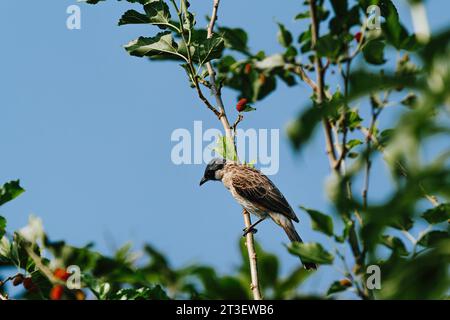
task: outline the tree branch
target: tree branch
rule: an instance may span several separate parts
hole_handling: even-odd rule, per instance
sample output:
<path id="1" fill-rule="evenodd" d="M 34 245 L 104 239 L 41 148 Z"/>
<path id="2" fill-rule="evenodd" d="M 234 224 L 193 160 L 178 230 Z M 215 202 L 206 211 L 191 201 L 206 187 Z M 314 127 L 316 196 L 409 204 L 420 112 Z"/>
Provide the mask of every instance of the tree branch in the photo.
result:
<path id="1" fill-rule="evenodd" d="M 233 131 L 228 120 L 221 95 L 221 90 L 217 86 L 214 69 L 210 61 L 206 65 L 209 75 L 211 90 L 212 94 L 215 96 L 216 102 L 219 109 L 219 118 L 225 131 L 226 137 L 231 139 L 234 141 L 233 137 L 234 137 Z M 253 233 L 249 232 L 246 236 L 246 246 L 248 251 L 251 276 L 251 288 L 254 300 L 261 300 L 262 298 L 260 291 L 257 263 L 257 257 L 254 245 Z M 211 38 L 213 35 L 214 26 L 217 19 L 217 14 L 220 0 L 213 0 L 213 9 L 207 31 L 207 37 Z M 243 210 L 244 222 L 247 229 L 251 226 L 251 221 L 250 214 L 245 210 Z M 236 149 L 235 143 L 234 148 Z"/>

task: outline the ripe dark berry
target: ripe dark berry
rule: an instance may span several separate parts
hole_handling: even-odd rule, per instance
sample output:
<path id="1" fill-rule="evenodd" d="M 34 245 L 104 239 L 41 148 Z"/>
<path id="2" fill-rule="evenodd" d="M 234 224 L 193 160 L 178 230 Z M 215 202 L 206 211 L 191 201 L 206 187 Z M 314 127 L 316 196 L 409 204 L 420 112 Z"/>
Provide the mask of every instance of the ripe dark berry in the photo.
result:
<path id="1" fill-rule="evenodd" d="M 248 102 L 249 101 L 245 98 L 241 98 L 243 99 L 240 99 L 236 105 L 236 108 L 238 112 L 242 112 L 245 108 Z"/>
<path id="2" fill-rule="evenodd" d="M 20 273 L 16 275 L 13 281 L 13 286 L 17 286 L 21 284 L 22 284 L 22 283 L 24 279 L 24 278 L 23 274 L 20 274 Z"/>
<path id="3" fill-rule="evenodd" d="M 355 40 L 359 43 L 361 40 L 362 34 L 361 32 L 357 32 L 354 36 Z"/>
<path id="4" fill-rule="evenodd" d="M 28 290 L 32 290 L 34 286 L 34 284 L 31 277 L 27 277 L 23 279 L 23 284 L 24 288 Z"/>

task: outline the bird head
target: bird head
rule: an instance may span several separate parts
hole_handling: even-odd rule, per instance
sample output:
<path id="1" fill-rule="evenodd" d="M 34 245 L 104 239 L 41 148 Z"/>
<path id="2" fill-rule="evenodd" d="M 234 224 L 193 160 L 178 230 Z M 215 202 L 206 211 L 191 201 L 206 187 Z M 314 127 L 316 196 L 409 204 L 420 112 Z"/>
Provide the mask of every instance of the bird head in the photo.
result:
<path id="1" fill-rule="evenodd" d="M 223 169 L 226 162 L 226 160 L 221 158 L 213 158 L 207 165 L 203 176 L 200 182 L 200 186 L 206 182 L 210 180 L 214 180 L 216 181 L 221 180 L 222 176 L 221 174 L 221 170 Z"/>

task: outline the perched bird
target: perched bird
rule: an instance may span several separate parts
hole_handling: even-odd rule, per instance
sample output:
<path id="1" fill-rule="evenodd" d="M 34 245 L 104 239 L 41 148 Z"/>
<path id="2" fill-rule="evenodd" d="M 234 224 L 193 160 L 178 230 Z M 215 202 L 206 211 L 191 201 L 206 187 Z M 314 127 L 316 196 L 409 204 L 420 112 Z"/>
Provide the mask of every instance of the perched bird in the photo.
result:
<path id="1" fill-rule="evenodd" d="M 255 226 L 264 220 L 269 217 L 277 224 L 282 227 L 291 241 L 303 242 L 301 238 L 294 228 L 292 221 L 299 222 L 295 213 L 282 194 L 269 178 L 258 170 L 247 165 L 243 165 L 232 161 L 219 158 L 215 158 L 210 161 L 205 170 L 204 175 L 200 182 L 200 186 L 208 181 L 222 181 L 225 187 L 229 190 L 236 201 L 247 211 L 257 216 L 260 219 L 248 228 L 244 229 L 244 236 L 249 232 L 256 232 Z M 315 269 L 318 267 L 313 263 L 304 263 L 305 269 Z"/>

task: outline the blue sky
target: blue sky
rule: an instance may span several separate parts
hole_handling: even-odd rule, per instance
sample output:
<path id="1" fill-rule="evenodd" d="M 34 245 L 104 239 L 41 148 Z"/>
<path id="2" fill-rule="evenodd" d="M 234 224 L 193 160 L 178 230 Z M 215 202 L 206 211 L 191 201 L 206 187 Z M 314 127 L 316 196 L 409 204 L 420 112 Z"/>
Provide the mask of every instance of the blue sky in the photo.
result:
<path id="1" fill-rule="evenodd" d="M 3 208 L 1 214 L 7 217 L 10 231 L 25 226 L 30 213 L 43 218 L 45 228 L 52 239 L 64 239 L 77 246 L 95 240 L 97 250 L 110 254 L 113 248 L 131 240 L 138 249 L 143 242 L 149 242 L 165 252 L 176 266 L 194 262 L 212 264 L 223 272 L 230 272 L 240 262 L 236 244 L 243 226 L 240 208 L 220 184 L 210 183 L 199 189 L 198 184 L 204 169 L 203 165 L 175 166 L 171 161 L 171 132 L 178 128 L 193 129 L 194 120 L 202 120 L 204 128 L 216 128 L 218 123 L 199 101 L 187 84 L 183 71 L 174 63 L 152 63 L 128 55 L 121 46 L 138 36 L 155 34 L 156 29 L 137 26 L 117 27 L 117 20 L 131 4 L 113 1 L 95 6 L 81 5 L 82 30 L 66 29 L 66 8 L 76 1 L 61 0 L 57 1 L 1 1 L 0 10 L 3 49 L 1 56 L 0 93 L 2 148 L 0 182 L 19 178 L 27 192 Z M 327 211 L 327 199 L 325 188 L 328 166 L 320 130 L 304 152 L 299 155 L 292 151 L 285 134 L 285 126 L 307 102 L 310 92 L 304 84 L 289 89 L 280 83 L 278 91 L 256 105 L 258 111 L 247 115 L 242 128 L 280 128 L 280 171 L 273 179 L 294 207 L 301 205 Z M 276 40 L 277 21 L 282 22 L 297 35 L 305 28 L 305 23 L 293 21 L 293 16 L 302 10 L 301 1 L 259 2 L 228 0 L 221 3 L 219 24 L 248 29 L 251 49 L 275 53 L 281 50 Z M 282 261 L 284 273 L 298 265 L 298 259 L 288 254 L 282 244 L 288 241 L 280 228 L 266 221 L 258 229 L 257 239 L 266 249 L 277 254 Z M 448 26 L 449 1 L 428 1 L 427 5 L 432 31 Z M 371 196 L 378 200 L 385 194 L 388 176 L 387 169 L 380 165 L 375 167 Z M 301 224 L 295 225 L 305 240 L 327 243 L 325 239 L 310 229 L 310 222 L 304 213 L 297 209 Z M 311 291 L 322 290 L 330 279 L 330 267 L 323 267 L 308 287 Z M 204 24 L 203 17 L 210 12 L 210 1 L 191 1 L 200 25 Z M 405 1 L 394 1 L 398 6 L 401 19 L 411 30 L 410 15 Z M 224 99 L 232 119 L 236 117 L 234 92 L 225 90 Z"/>

